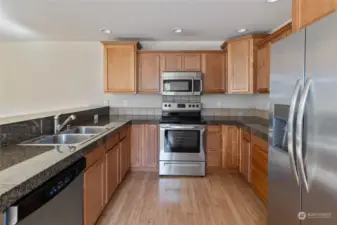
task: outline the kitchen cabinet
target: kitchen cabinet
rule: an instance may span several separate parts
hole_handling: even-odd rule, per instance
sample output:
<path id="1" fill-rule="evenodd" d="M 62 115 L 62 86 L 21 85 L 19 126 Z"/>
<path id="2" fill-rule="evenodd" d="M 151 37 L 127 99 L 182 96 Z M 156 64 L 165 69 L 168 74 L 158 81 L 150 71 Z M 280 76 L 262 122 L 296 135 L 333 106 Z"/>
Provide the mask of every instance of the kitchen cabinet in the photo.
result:
<path id="1" fill-rule="evenodd" d="M 124 178 L 129 169 L 129 159 L 128 161 L 129 153 L 129 149 L 128 138 L 123 138 L 125 139 L 121 140 L 119 150 L 119 182 L 121 182 Z"/>
<path id="2" fill-rule="evenodd" d="M 226 74 L 227 70 L 226 66 L 227 58 L 227 54 L 221 51 L 220 52 L 216 52 L 202 53 L 202 71 L 204 76 L 203 77 L 203 93 L 225 93 L 226 89 Z"/>
<path id="3" fill-rule="evenodd" d="M 257 52 L 257 74 L 256 72 L 257 77 L 256 82 L 257 80 L 256 91 L 258 93 L 269 93 L 270 89 L 270 56 L 271 44 L 270 42 L 260 47 Z"/>
<path id="4" fill-rule="evenodd" d="M 336 11 L 337 7 L 337 1 L 335 0 L 293 0 L 292 13 L 293 30 L 296 32 L 297 31 L 305 27 L 326 16 L 331 13 Z"/>
<path id="5" fill-rule="evenodd" d="M 194 53 L 174 52 L 166 52 L 168 53 L 163 52 L 165 53 L 160 54 L 160 63 L 161 71 L 201 71 L 201 54 L 199 53 Z"/>
<path id="6" fill-rule="evenodd" d="M 117 188 L 119 183 L 119 148 L 118 144 L 111 149 L 106 153 L 105 161 L 106 169 L 106 192 L 105 196 L 106 196 L 105 200 L 105 204 L 107 204 L 110 199 Z"/>
<path id="7" fill-rule="evenodd" d="M 254 93 L 256 84 L 255 83 L 257 60 L 257 48 L 256 43 L 262 40 L 266 35 L 249 35 L 230 40 L 224 43 L 221 47 L 225 49 L 228 52 L 227 67 L 228 72 L 227 83 L 228 94 L 245 94 L 249 93 L 250 94 Z"/>
<path id="8" fill-rule="evenodd" d="M 223 143 L 222 148 L 223 146 L 222 155 L 222 166 L 223 168 L 234 169 L 238 169 L 239 163 L 239 149 L 240 145 L 239 136 L 239 128 L 236 126 L 222 126 L 222 133 Z"/>
<path id="9" fill-rule="evenodd" d="M 268 35 L 263 39 L 257 43 L 258 50 L 257 51 L 257 58 L 256 87 L 256 92 L 259 93 L 269 93 L 270 89 L 270 65 L 271 49 L 273 44 L 283 39 L 292 34 L 292 24 L 291 22 L 286 24 L 272 33 Z"/>
<path id="10" fill-rule="evenodd" d="M 211 125 L 207 126 L 207 130 L 206 147 L 207 167 L 222 167 L 222 131 L 221 126 L 214 125 L 210 126 Z"/>
<path id="11" fill-rule="evenodd" d="M 263 140 L 260 138 L 252 134 L 251 139 L 251 144 L 252 164 L 251 181 L 253 189 L 265 204 L 267 204 L 268 186 L 268 142 Z"/>
<path id="12" fill-rule="evenodd" d="M 241 174 L 242 174 L 246 181 L 250 182 L 251 180 L 251 151 L 250 134 L 249 132 L 244 130 L 245 129 L 241 129 L 241 134 L 240 153 L 240 163 L 239 170 Z"/>
<path id="13" fill-rule="evenodd" d="M 104 192 L 104 160 L 100 159 L 93 165 L 85 171 L 84 176 L 84 225 L 94 225 L 98 219 L 105 205 Z"/>
<path id="14" fill-rule="evenodd" d="M 136 54 L 137 50 L 140 46 L 139 42 L 135 41 L 104 41 L 104 57 L 105 89 L 105 93 L 136 93 Z"/>
<path id="15" fill-rule="evenodd" d="M 0 225 L 4 224 L 2 222 L 3 219 L 2 218 L 2 213 L 0 213 Z"/>
<path id="16" fill-rule="evenodd" d="M 201 54 L 199 53 L 186 53 L 182 55 L 182 71 L 201 71 Z"/>
<path id="17" fill-rule="evenodd" d="M 160 91 L 160 54 L 155 52 L 154 53 L 150 52 L 139 52 L 137 56 L 138 58 L 138 92 L 141 93 L 159 93 Z"/>
<path id="18" fill-rule="evenodd" d="M 133 169 L 144 170 L 156 170 L 158 166 L 159 143 L 158 142 L 159 140 L 158 125 L 146 124 L 141 124 L 139 125 L 132 125 L 131 143 L 131 166 Z"/>

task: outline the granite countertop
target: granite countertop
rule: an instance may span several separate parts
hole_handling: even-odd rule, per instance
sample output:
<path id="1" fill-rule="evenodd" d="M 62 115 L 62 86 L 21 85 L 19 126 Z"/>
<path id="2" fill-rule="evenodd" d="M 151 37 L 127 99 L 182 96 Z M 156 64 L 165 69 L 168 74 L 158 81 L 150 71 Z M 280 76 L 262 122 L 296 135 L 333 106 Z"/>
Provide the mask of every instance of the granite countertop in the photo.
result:
<path id="1" fill-rule="evenodd" d="M 138 124 L 158 124 L 160 119 L 160 115 L 125 115 L 113 116 L 100 119 L 99 123 L 94 125 L 105 126 L 114 126 L 107 131 L 78 146 L 76 150 L 71 151 L 66 147 L 58 150 L 53 147 L 20 146 L 16 145 L 7 147 L 0 150 L 0 211 L 2 211 L 15 202 L 57 174 L 70 165 L 78 160 L 86 154 L 102 143 L 121 127 L 127 123 Z M 235 125 L 244 127 L 254 134 L 268 141 L 268 121 L 260 118 L 254 117 L 204 116 L 205 124 L 214 125 Z M 93 123 L 86 123 L 85 125 L 93 125 Z"/>

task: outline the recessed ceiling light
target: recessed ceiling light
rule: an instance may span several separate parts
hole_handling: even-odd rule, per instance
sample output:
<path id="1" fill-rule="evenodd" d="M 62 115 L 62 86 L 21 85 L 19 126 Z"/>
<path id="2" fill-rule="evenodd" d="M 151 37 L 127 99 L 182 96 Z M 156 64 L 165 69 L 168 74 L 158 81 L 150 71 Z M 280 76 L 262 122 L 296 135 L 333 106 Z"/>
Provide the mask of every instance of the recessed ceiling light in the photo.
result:
<path id="1" fill-rule="evenodd" d="M 104 28 L 100 29 L 101 32 L 106 34 L 110 34 L 111 32 L 111 30 Z"/>
<path id="2" fill-rule="evenodd" d="M 247 29 L 246 28 L 242 28 L 236 31 L 239 33 L 242 33 L 247 31 Z"/>
<path id="3" fill-rule="evenodd" d="M 273 3 L 279 1 L 277 0 L 266 0 L 267 3 Z"/>
<path id="4" fill-rule="evenodd" d="M 172 30 L 174 33 L 182 33 L 183 31 L 184 30 L 180 28 L 176 28 Z"/>

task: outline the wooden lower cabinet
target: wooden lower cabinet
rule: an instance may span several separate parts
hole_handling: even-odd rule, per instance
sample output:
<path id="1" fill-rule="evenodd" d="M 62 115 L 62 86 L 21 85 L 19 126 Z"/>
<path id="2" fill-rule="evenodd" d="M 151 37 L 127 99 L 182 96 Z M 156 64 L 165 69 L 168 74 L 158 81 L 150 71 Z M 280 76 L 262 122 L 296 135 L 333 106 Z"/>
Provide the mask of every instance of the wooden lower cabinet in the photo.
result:
<path id="1" fill-rule="evenodd" d="M 261 198 L 264 203 L 267 204 L 268 186 L 268 142 L 260 138 L 253 135 L 252 136 L 251 141 L 252 163 L 252 167 L 251 180 L 252 186 L 257 195 Z"/>
<path id="2" fill-rule="evenodd" d="M 117 188 L 119 183 L 119 148 L 118 143 L 116 146 L 111 149 L 107 152 L 105 157 L 106 175 L 106 194 L 105 203 L 109 203 L 108 202 Z"/>
<path id="3" fill-rule="evenodd" d="M 2 213 L 0 213 L 0 225 L 2 225 L 2 219 L 3 221 L 2 217 Z"/>
<path id="4" fill-rule="evenodd" d="M 159 149 L 159 134 L 158 125 L 146 124 L 140 124 L 138 125 L 132 125 L 131 132 L 131 166 L 133 169 L 144 170 L 142 169 L 149 170 L 155 170 L 158 168 L 158 164 L 159 158 L 158 159 Z"/>
<path id="5" fill-rule="evenodd" d="M 119 147 L 119 182 L 121 182 L 124 178 L 126 174 L 129 169 L 129 160 L 128 158 L 130 157 L 129 150 L 129 142 L 128 144 L 129 139 L 127 138 L 125 138 L 120 142 Z"/>
<path id="6" fill-rule="evenodd" d="M 239 128 L 236 126 L 222 126 L 223 149 L 222 154 L 222 166 L 223 168 L 234 169 L 238 169 L 239 163 L 239 149 L 240 145 L 239 136 L 240 138 L 239 132 Z"/>
<path id="7" fill-rule="evenodd" d="M 207 165 L 207 167 L 222 167 L 222 127 L 217 125 L 211 125 L 207 126 L 206 149 Z"/>
<path id="8" fill-rule="evenodd" d="M 247 181 L 250 182 L 251 180 L 251 148 L 250 137 L 250 133 L 242 129 L 241 130 L 241 134 L 240 153 L 240 163 L 239 170 L 240 172 Z"/>
<path id="9" fill-rule="evenodd" d="M 104 166 L 104 161 L 105 160 L 101 159 L 85 171 L 84 176 L 84 225 L 94 225 L 98 219 L 105 205 L 104 192 L 104 173 L 105 175 Z"/>

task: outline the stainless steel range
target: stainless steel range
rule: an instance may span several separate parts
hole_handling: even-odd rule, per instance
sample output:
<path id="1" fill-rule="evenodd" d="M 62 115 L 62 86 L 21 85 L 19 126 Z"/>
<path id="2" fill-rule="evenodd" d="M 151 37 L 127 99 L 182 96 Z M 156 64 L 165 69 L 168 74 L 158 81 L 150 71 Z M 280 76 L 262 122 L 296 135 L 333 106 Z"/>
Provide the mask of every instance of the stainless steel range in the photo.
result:
<path id="1" fill-rule="evenodd" d="M 203 121 L 201 118 L 201 103 L 165 102 L 162 105 L 162 117 L 160 123 L 160 150 L 159 173 L 161 175 L 171 175 L 194 176 L 205 176 L 205 126 Z"/>

